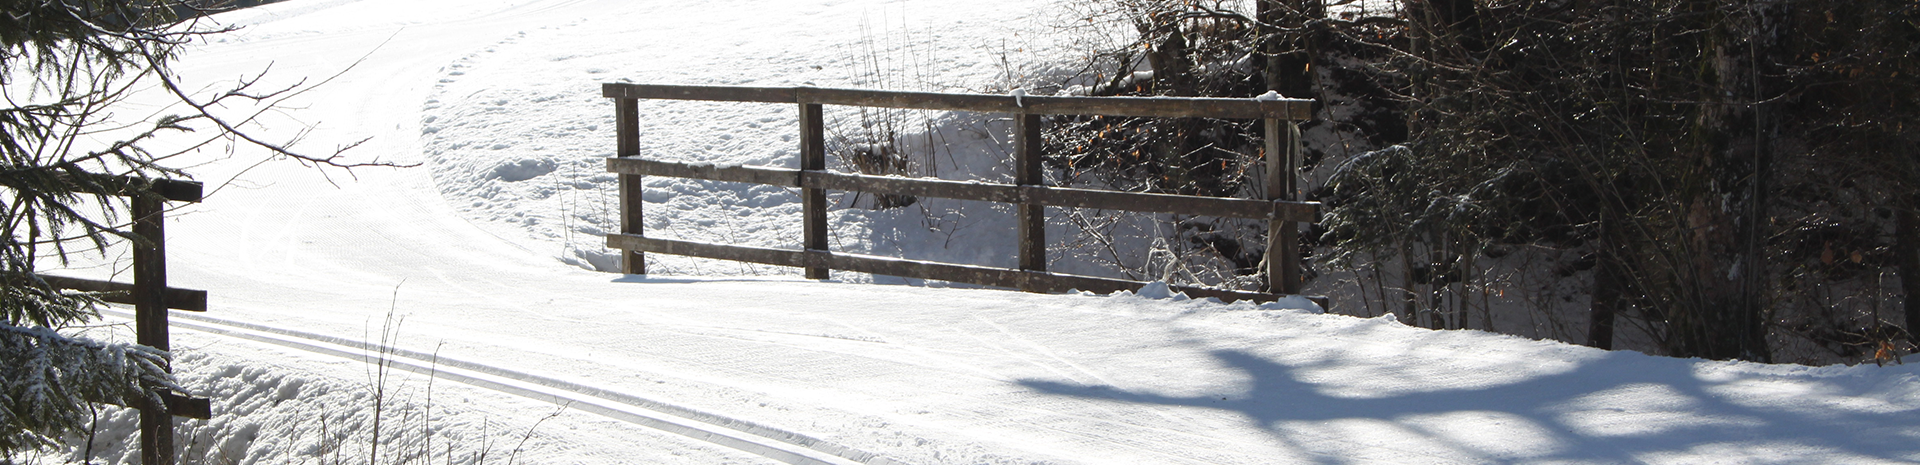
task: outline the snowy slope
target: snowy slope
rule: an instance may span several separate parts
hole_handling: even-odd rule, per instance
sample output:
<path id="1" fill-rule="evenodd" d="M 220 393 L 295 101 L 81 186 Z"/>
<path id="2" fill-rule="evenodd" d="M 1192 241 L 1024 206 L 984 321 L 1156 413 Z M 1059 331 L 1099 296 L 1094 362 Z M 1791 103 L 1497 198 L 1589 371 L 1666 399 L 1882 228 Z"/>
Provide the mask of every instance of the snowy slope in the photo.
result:
<path id="1" fill-rule="evenodd" d="M 502 236 L 584 268 L 617 271 L 617 257 L 598 235 L 618 229 L 615 176 L 606 173 L 600 157 L 614 155 L 608 138 L 613 124 L 611 102 L 596 92 L 601 81 L 767 86 L 880 87 L 897 90 L 1000 90 L 1043 65 L 1031 61 L 1070 54 L 1055 39 L 1033 36 L 1058 20 L 1055 14 L 1025 2 L 982 2 L 955 16 L 938 2 L 847 2 L 798 4 L 775 2 L 708 2 L 695 9 L 666 10 L 638 2 L 569 21 L 515 32 L 446 64 L 421 110 L 422 149 L 443 194 L 465 215 Z M 797 160 L 797 112 L 793 105 L 642 101 L 642 152 L 677 161 L 793 167 Z M 830 240 L 839 250 L 1008 266 L 1012 264 L 1011 217 L 987 204 L 928 199 L 914 208 L 892 211 L 834 210 Z M 663 178 L 647 179 L 649 210 L 672 213 L 649 216 L 646 227 L 652 234 L 716 242 L 791 247 L 799 238 L 798 195 L 785 188 Z M 940 146 L 927 168 L 948 179 L 1011 179 L 1004 141 L 1010 122 L 986 116 L 898 112 L 905 140 L 924 140 L 930 123 Z M 793 270 L 661 256 L 650 265 L 656 273 L 710 275 L 793 274 Z M 827 112 L 830 151 L 865 134 L 856 109 L 834 107 Z M 838 206 L 855 202 L 841 192 L 830 198 Z M 924 206 L 946 221 L 929 220 Z"/>
<path id="2" fill-rule="evenodd" d="M 313 125 L 302 146 L 317 151 L 371 137 L 354 157 L 423 164 L 419 168 L 319 172 L 287 162 L 260 164 L 257 152 L 207 153 L 191 171 L 220 188 L 206 203 L 183 209 L 167 227 L 175 285 L 211 291 L 213 312 L 177 330 L 186 382 L 216 396 L 217 421 L 194 423 L 197 435 L 238 463 L 316 463 L 365 450 L 320 439 L 370 425 L 377 373 L 352 359 L 355 343 L 395 339 L 401 351 L 445 357 L 448 374 L 426 399 L 424 375 L 395 372 L 392 422 L 434 425 L 436 435 L 394 439 L 389 451 L 457 445 L 464 459 L 491 443 L 490 464 L 526 443 L 515 461 L 529 463 L 888 463 L 1859 463 L 1920 461 L 1920 383 L 1914 368 L 1772 366 L 1659 358 L 1472 332 L 1439 332 L 1291 308 L 1189 300 L 1148 290 L 1139 295 L 1057 295 L 799 280 L 772 269 L 664 259 L 671 276 L 633 277 L 587 271 L 608 266 L 592 232 L 612 228 L 608 178 L 597 169 L 612 147 L 611 107 L 598 96 L 597 82 L 770 85 L 855 83 L 863 43 L 887 50 L 907 86 L 983 90 L 1072 57 L 1051 34 L 1057 5 L 1017 0 L 954 2 L 861 0 L 672 2 L 607 0 L 372 1 L 294 0 L 220 18 L 248 29 L 187 54 L 180 69 L 195 86 L 231 80 L 271 66 L 275 83 L 340 75 L 297 100 L 260 130 L 284 138 Z M 792 107 L 648 104 L 647 152 L 689 160 L 783 166 L 794 162 Z M 649 198 L 660 232 L 759 244 L 798 242 L 791 192 L 659 180 Z M 885 235 L 918 219 L 842 209 L 836 225 L 840 246 L 978 262 L 1003 259 L 992 223 L 948 235 Z M 692 434 L 659 425 L 674 421 L 705 422 Z M 956 162 L 955 167 L 993 174 L 991 166 Z M 397 330 L 382 331 L 389 314 L 404 317 Z M 738 214 L 744 206 L 765 207 L 773 213 Z M 991 122 L 973 133 L 992 139 Z"/>

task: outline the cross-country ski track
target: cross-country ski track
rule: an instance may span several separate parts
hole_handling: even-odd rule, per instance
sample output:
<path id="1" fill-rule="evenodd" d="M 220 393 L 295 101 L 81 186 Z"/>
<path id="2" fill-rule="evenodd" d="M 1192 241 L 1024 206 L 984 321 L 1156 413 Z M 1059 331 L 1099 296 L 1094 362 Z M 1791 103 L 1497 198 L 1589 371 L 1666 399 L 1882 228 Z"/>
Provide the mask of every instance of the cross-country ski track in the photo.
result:
<path id="1" fill-rule="evenodd" d="M 516 371 L 357 340 L 193 315 L 174 315 L 172 327 L 269 344 L 402 370 L 598 414 L 633 424 L 724 446 L 789 464 L 861 464 L 880 465 L 901 463 L 888 458 L 749 421 L 721 416 L 663 402 Z M 118 310 L 107 310 L 102 313 L 131 321 L 133 314 Z"/>

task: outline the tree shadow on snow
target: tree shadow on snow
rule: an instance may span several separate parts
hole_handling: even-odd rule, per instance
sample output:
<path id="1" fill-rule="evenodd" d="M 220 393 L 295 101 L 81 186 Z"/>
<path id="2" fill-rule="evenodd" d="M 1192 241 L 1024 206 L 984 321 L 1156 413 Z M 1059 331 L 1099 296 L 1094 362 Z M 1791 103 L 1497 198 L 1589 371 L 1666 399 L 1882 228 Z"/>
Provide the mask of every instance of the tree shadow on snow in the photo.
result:
<path id="1" fill-rule="evenodd" d="M 1100 400 L 1224 410 L 1239 414 L 1291 448 L 1325 463 L 1372 462 L 1453 462 L 1490 463 L 1584 461 L 1639 463 L 1658 461 L 1737 463 L 1815 463 L 1910 460 L 1919 452 L 1910 445 L 1920 438 L 1920 427 L 1911 408 L 1884 408 L 1879 412 L 1854 411 L 1836 415 L 1839 405 L 1814 408 L 1740 405 L 1708 391 L 1753 388 L 1751 381 L 1779 378 L 1743 370 L 1734 378 L 1701 379 L 1694 368 L 1698 360 L 1660 359 L 1633 353 L 1610 353 L 1563 373 L 1533 377 L 1495 387 L 1380 394 L 1301 381 L 1299 374 L 1337 362 L 1288 365 L 1238 350 L 1213 350 L 1209 355 L 1252 380 L 1246 392 L 1194 396 L 1173 396 L 1101 385 L 1085 385 L 1028 379 L 1018 384 L 1044 393 Z M 1819 383 L 1811 394 L 1860 396 L 1862 389 L 1823 383 L 1819 377 L 1799 376 L 1792 380 Z M 1909 376 L 1889 376 L 1885 382 L 1913 382 Z"/>

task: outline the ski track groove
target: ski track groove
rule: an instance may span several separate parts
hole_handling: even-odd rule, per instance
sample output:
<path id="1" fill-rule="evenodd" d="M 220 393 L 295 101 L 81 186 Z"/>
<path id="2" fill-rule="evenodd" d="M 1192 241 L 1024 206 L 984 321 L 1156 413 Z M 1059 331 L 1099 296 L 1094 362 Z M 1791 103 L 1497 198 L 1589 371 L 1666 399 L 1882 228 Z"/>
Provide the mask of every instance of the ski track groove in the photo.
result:
<path id="1" fill-rule="evenodd" d="M 169 317 L 194 321 L 169 323 L 174 327 L 277 345 L 298 350 L 371 363 L 380 361 L 376 354 L 383 354 L 390 366 L 480 388 L 579 409 L 618 420 L 746 452 L 781 462 L 799 465 L 907 465 L 903 461 L 793 432 L 743 420 L 585 385 L 415 351 L 349 339 L 188 314 L 175 313 Z M 104 314 L 133 319 L 131 313 L 116 308 L 100 310 Z"/>

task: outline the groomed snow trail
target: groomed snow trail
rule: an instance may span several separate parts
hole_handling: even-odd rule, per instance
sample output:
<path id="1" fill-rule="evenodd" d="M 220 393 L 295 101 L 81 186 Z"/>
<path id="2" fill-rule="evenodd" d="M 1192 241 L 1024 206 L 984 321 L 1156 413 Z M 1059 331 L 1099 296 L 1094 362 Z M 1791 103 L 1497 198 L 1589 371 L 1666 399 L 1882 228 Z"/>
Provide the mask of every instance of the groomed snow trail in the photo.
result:
<path id="1" fill-rule="evenodd" d="M 478 363 L 468 362 L 432 353 L 424 353 L 358 340 L 192 315 L 175 315 L 174 328 L 247 340 L 372 364 L 383 364 L 395 369 L 554 404 L 591 413 L 788 463 L 801 465 L 894 464 L 898 462 L 866 452 L 765 425 L 694 410 L 678 405 Z M 121 311 L 106 311 L 108 315 L 131 321 L 134 315 Z"/>
<path id="2" fill-rule="evenodd" d="M 287 161 L 257 165 L 258 153 L 213 156 L 188 170 L 222 189 L 169 219 L 169 258 L 174 285 L 211 291 L 213 317 L 273 333 L 372 341 L 389 312 L 405 317 L 397 347 L 463 361 L 467 370 L 563 395 L 602 392 L 740 422 L 903 463 L 1889 463 L 1920 460 L 1920 393 L 1914 368 L 1768 366 L 1655 358 L 1472 332 L 1432 332 L 1389 321 L 1321 315 L 1298 309 L 1138 296 L 1056 295 L 758 278 L 638 277 L 591 272 L 560 262 L 570 244 L 537 226 L 593 213 L 585 207 L 554 217 L 552 197 L 568 168 L 611 153 L 611 111 L 594 82 L 621 79 L 658 83 L 831 84 L 844 72 L 811 67 L 840 62 L 871 19 L 903 17 L 949 61 L 935 79 L 962 82 L 994 75 L 993 57 L 1047 31 L 1049 4 L 1012 0 L 967 2 L 854 0 L 681 2 L 597 0 L 295 0 L 222 17 L 248 29 L 187 54 L 180 69 L 192 86 L 215 85 L 271 68 L 271 83 L 343 74 L 293 102 L 296 108 L 269 120 L 267 132 L 284 138 L 317 124 L 301 146 L 316 151 L 373 137 L 351 155 L 427 166 L 320 174 Z M 697 105 L 683 111 L 665 108 L 644 132 L 663 140 L 658 150 L 702 161 L 783 163 L 791 107 L 720 110 Z M 546 451 L 588 449 L 595 452 L 521 457 L 527 463 L 701 463 L 754 460 L 635 424 L 569 416 L 542 425 Z M 183 333 L 202 360 L 231 362 L 259 356 L 275 366 L 327 364 L 244 340 Z M 652 209 L 691 223 L 734 224 L 705 213 Z M 784 233 L 748 222 L 745 240 L 770 241 Z M 546 407 L 500 400 L 529 411 L 508 414 L 538 419 Z M 466 183 L 471 174 L 490 172 L 497 181 Z M 731 128 L 730 140 L 697 144 Z"/>

